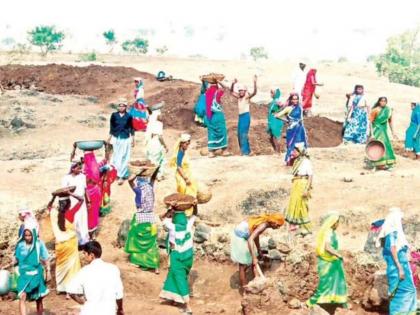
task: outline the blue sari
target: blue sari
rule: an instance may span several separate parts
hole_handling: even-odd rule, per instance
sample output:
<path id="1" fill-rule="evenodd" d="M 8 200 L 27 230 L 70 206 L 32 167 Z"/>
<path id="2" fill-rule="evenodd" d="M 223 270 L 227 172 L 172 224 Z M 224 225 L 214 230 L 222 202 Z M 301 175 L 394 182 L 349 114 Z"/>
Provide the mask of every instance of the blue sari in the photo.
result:
<path id="1" fill-rule="evenodd" d="M 383 252 L 383 256 L 387 264 L 387 276 L 389 288 L 390 301 L 389 310 L 389 315 L 415 315 L 417 307 L 417 295 L 408 259 L 408 248 L 406 245 L 398 251 L 398 259 L 404 271 L 405 276 L 405 280 L 400 280 L 397 266 L 395 264 L 391 252 L 391 246 L 395 246 L 398 236 L 396 231 L 389 234 L 385 237 L 385 242 Z"/>
<path id="2" fill-rule="evenodd" d="M 295 147 L 295 144 L 303 142 L 307 149 L 307 137 L 303 122 L 303 110 L 301 104 L 294 106 L 292 110 L 287 117 L 288 121 L 288 125 L 286 133 L 286 139 L 287 149 L 285 159 L 286 162 L 289 166 L 291 163 L 291 155 Z"/>
<path id="3" fill-rule="evenodd" d="M 211 119 L 209 119 L 205 115 L 205 120 L 208 130 L 208 147 L 209 151 L 215 151 L 213 150 L 223 149 L 227 148 L 228 144 L 228 135 L 226 125 L 226 121 L 222 106 L 216 100 L 216 95 L 215 93 L 211 107 L 212 115 Z"/>
<path id="4" fill-rule="evenodd" d="M 282 131 L 284 124 L 283 120 L 279 119 L 275 117 L 275 114 L 279 112 L 281 108 L 277 103 L 280 99 L 281 95 L 281 93 L 280 89 L 276 89 L 275 94 L 271 103 L 269 106 L 268 115 L 268 122 L 267 133 L 271 136 L 277 139 L 281 138 Z"/>
<path id="5" fill-rule="evenodd" d="M 352 105 L 351 103 L 352 109 L 352 113 L 350 119 L 345 123 L 344 140 L 347 141 L 359 144 L 364 144 L 367 142 L 368 134 L 368 118 L 367 109 L 359 106 L 360 101 L 363 96 L 361 95 L 356 95 L 353 100 Z"/>
<path id="6" fill-rule="evenodd" d="M 28 247 L 22 235 L 17 244 L 15 250 L 15 256 L 18 262 L 18 266 L 19 274 L 17 282 L 17 289 L 19 298 L 25 292 L 28 300 L 37 300 L 47 295 L 49 291 L 45 284 L 44 275 L 44 269 L 41 263 L 49 258 L 48 252 L 44 243 L 40 240 L 39 240 L 35 229 L 32 229 L 33 240 L 32 244 Z"/>
<path id="7" fill-rule="evenodd" d="M 420 155 L 420 103 L 416 103 L 416 105 L 412 111 L 410 125 L 406 132 L 405 145 L 406 150 L 412 151 L 418 155 Z"/>

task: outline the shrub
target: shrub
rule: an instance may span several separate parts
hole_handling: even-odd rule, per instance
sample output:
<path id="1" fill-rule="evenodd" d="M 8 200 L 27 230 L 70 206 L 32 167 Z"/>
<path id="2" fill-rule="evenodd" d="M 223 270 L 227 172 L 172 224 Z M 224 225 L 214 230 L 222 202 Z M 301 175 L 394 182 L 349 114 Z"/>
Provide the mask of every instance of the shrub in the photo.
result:
<path id="1" fill-rule="evenodd" d="M 168 50 L 167 46 L 165 44 L 164 46 L 157 48 L 156 49 L 157 54 L 160 55 L 164 55 Z"/>
<path id="2" fill-rule="evenodd" d="M 140 38 L 136 38 L 132 40 L 127 40 L 123 42 L 121 46 L 123 50 L 123 51 L 131 53 L 142 54 L 146 54 L 148 51 L 148 47 L 149 45 L 148 40 Z"/>
<path id="3" fill-rule="evenodd" d="M 250 49 L 250 56 L 256 61 L 259 59 L 268 59 L 268 53 L 266 52 L 264 47 L 254 47 Z"/>
<path id="4" fill-rule="evenodd" d="M 111 29 L 112 30 L 105 31 L 103 34 L 104 39 L 105 37 L 106 45 L 110 47 L 110 48 L 109 52 L 113 52 L 111 51 L 113 50 L 115 45 L 117 44 L 117 40 L 115 35 L 115 31 Z"/>
<path id="5" fill-rule="evenodd" d="M 91 52 L 89 53 L 82 54 L 79 56 L 79 60 L 84 62 L 95 61 L 97 60 L 97 57 L 95 52 Z"/>
<path id="6" fill-rule="evenodd" d="M 420 44 L 419 40 L 420 26 L 416 29 L 407 31 L 401 34 L 389 38 L 385 53 L 378 56 L 375 60 L 376 67 L 378 74 L 389 77 L 388 78 L 391 82 L 400 83 L 412 86 L 420 87 Z"/>
<path id="7" fill-rule="evenodd" d="M 46 56 L 50 52 L 54 52 L 52 51 L 59 50 L 62 46 L 62 42 L 65 37 L 64 33 L 56 30 L 54 26 L 37 26 L 32 30 L 28 32 L 29 37 L 28 39 L 31 44 L 35 46 L 39 46 L 41 51 L 41 55 Z"/>

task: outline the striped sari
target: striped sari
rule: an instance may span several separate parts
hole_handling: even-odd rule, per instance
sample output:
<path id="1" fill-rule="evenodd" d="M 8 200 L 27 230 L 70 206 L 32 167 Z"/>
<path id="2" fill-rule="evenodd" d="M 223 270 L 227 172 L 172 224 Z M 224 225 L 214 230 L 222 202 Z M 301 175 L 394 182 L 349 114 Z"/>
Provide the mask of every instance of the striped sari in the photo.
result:
<path id="1" fill-rule="evenodd" d="M 189 302 L 190 289 L 188 279 L 190 271 L 192 267 L 194 258 L 192 234 L 192 226 L 194 221 L 194 217 L 189 218 L 188 220 L 184 212 L 175 212 L 172 223 L 166 223 L 165 225 L 175 236 L 175 240 L 170 253 L 170 265 L 167 277 L 160 295 L 161 298 L 183 304 Z"/>

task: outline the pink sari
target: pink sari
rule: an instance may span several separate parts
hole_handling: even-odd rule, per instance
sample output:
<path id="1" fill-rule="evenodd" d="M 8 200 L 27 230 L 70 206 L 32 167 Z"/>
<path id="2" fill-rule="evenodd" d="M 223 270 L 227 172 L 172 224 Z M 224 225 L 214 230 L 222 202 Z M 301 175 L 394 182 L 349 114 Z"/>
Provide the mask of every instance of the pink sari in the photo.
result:
<path id="1" fill-rule="evenodd" d="M 211 109 L 213 101 L 216 95 L 216 102 L 220 104 L 221 102 L 221 96 L 222 98 L 224 92 L 223 89 L 219 89 L 217 85 L 216 84 L 212 84 L 207 90 L 205 93 L 206 101 L 206 115 L 209 121 L 210 120 L 211 120 L 213 114 Z"/>
<path id="2" fill-rule="evenodd" d="M 88 229 L 90 233 L 96 230 L 99 224 L 99 218 L 100 208 L 102 201 L 102 194 L 100 186 L 100 175 L 99 168 L 100 166 L 97 162 L 93 151 L 86 151 L 84 157 L 84 171 L 86 176 L 87 182 L 87 193 L 89 197 L 90 201 L 90 206 L 88 209 Z"/>

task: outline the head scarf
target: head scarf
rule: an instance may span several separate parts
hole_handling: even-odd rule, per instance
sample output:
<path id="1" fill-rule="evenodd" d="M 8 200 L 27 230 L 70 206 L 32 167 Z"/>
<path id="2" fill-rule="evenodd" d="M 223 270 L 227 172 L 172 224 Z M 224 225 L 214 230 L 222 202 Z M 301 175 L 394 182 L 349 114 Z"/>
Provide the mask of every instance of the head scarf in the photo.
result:
<path id="1" fill-rule="evenodd" d="M 170 161 L 170 167 L 175 168 L 177 167 L 177 161 L 178 153 L 180 149 L 180 146 L 182 142 L 186 142 L 191 140 L 191 135 L 185 133 L 183 134 L 182 134 L 176 143 L 174 149 L 174 153 Z M 189 165 L 189 159 L 187 153 L 185 152 L 182 165 Z"/>
<path id="2" fill-rule="evenodd" d="M 335 211 L 331 211 L 326 217 L 317 236 L 316 241 L 316 252 L 318 256 L 324 260 L 329 261 L 333 261 L 338 259 L 337 257 L 332 255 L 325 250 L 326 245 L 330 240 L 333 231 L 331 227 L 339 221 L 340 217 L 339 213 Z"/>
<path id="3" fill-rule="evenodd" d="M 301 165 L 304 160 L 305 159 L 309 159 L 309 154 L 305 145 L 303 142 L 300 142 L 295 144 L 295 148 L 298 152 L 299 154 L 295 160 L 292 167 L 292 174 L 295 175 L 297 174 Z"/>
<path id="4" fill-rule="evenodd" d="M 281 96 L 281 92 L 279 88 L 277 88 L 274 90 L 274 94 L 273 99 L 275 101 L 279 101 Z"/>
<path id="5" fill-rule="evenodd" d="M 191 140 L 191 135 L 186 133 L 184 133 L 182 134 L 181 135 L 179 140 L 181 144 L 182 143 L 187 142 Z"/>
<path id="6" fill-rule="evenodd" d="M 206 115 L 208 119 L 212 119 L 212 113 L 211 109 L 214 98 L 218 104 L 222 103 L 221 102 L 221 98 L 223 94 L 223 90 L 219 90 L 217 84 L 212 84 L 207 90 L 205 93 L 206 97 Z"/>
<path id="7" fill-rule="evenodd" d="M 248 220 L 249 228 L 251 234 L 260 224 L 265 223 L 277 224 L 277 225 L 281 226 L 284 224 L 285 220 L 284 221 L 284 216 L 278 213 L 275 213 L 271 214 L 263 214 L 255 216 L 251 216 Z"/>
<path id="8" fill-rule="evenodd" d="M 396 246 L 398 251 L 404 247 L 408 246 L 408 242 L 406 238 L 405 234 L 403 230 L 402 223 L 403 213 L 401 209 L 396 207 L 389 208 L 389 213 L 387 216 L 379 234 L 376 242 L 376 246 L 379 247 L 380 245 L 380 240 L 384 238 L 393 232 L 397 232 L 397 239 Z"/>
<path id="9" fill-rule="evenodd" d="M 36 229 L 37 232 L 39 232 L 39 224 L 32 210 L 28 209 L 28 207 L 26 206 L 21 206 L 18 212 L 23 218 L 23 223 L 26 229 L 28 226 L 31 230 L 32 232 L 32 229 Z"/>
<path id="10" fill-rule="evenodd" d="M 205 93 L 208 87 L 208 83 L 207 81 L 203 81 L 202 84 L 200 93 L 202 94 L 206 94 Z"/>

